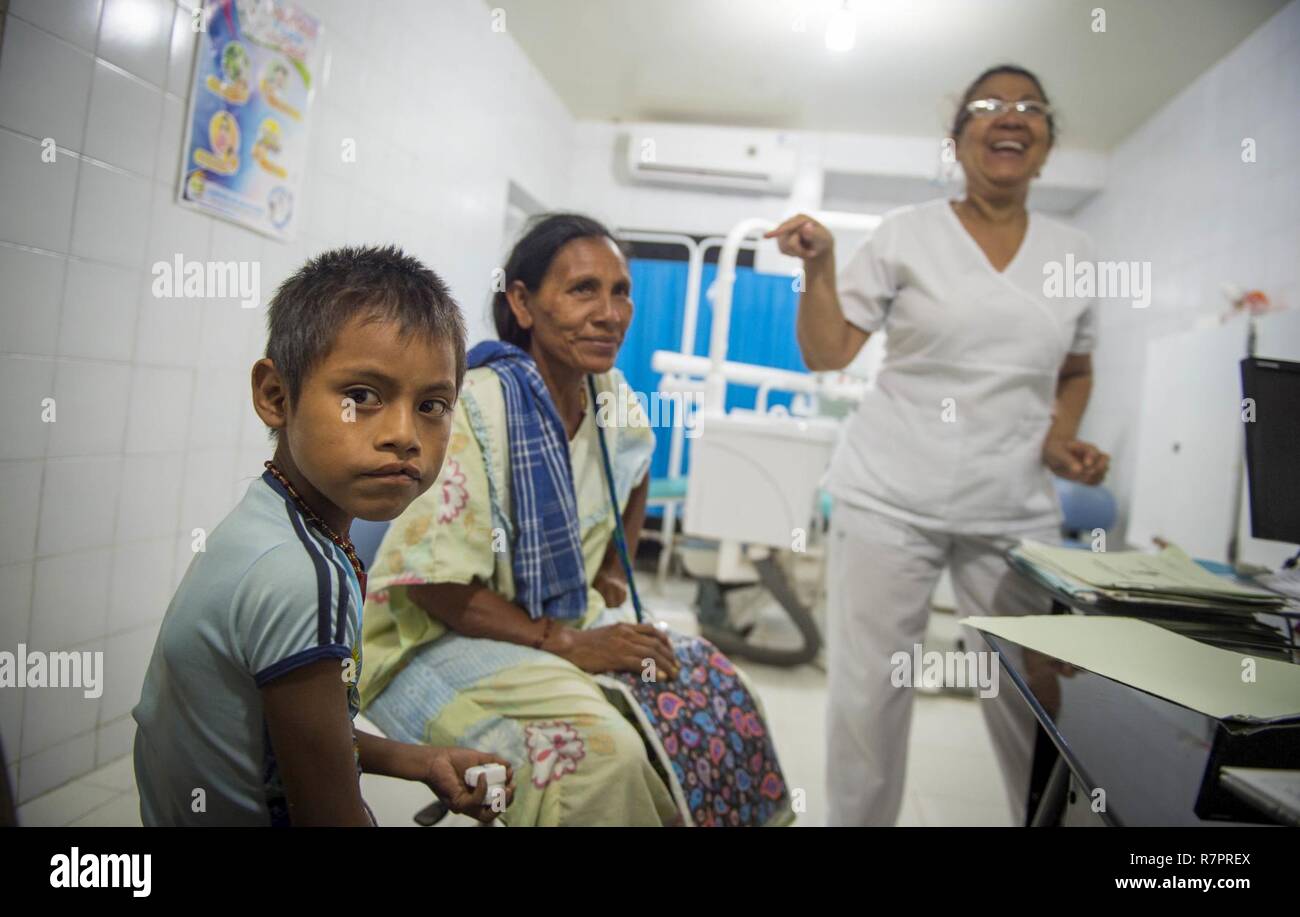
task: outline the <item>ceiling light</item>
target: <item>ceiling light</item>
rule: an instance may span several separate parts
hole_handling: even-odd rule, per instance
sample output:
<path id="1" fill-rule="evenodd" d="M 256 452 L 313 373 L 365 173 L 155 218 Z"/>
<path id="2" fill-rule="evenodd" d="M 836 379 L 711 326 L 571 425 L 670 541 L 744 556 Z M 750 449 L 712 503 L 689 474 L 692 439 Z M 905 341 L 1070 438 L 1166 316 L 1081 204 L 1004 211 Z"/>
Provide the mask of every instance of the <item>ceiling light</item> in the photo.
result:
<path id="1" fill-rule="evenodd" d="M 843 0 L 842 5 L 832 13 L 828 21 L 825 36 L 825 43 L 828 50 L 835 52 L 843 52 L 851 50 L 854 46 L 856 35 L 856 20 L 853 12 L 850 8 L 848 0 Z"/>

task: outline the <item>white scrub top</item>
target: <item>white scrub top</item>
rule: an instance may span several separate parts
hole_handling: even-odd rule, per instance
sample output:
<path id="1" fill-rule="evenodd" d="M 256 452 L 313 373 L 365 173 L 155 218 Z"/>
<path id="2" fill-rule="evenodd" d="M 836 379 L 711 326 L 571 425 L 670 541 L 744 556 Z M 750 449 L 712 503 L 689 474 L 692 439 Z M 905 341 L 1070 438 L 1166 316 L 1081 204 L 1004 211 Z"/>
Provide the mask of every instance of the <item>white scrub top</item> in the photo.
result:
<path id="1" fill-rule="evenodd" d="M 837 281 L 844 318 L 865 332 L 887 331 L 885 355 L 875 384 L 849 421 L 827 476 L 826 486 L 835 498 L 924 527 L 960 534 L 1012 534 L 1060 522 L 1060 510 L 1040 450 L 1052 418 L 1058 375 L 1067 353 L 1090 353 L 1095 343 L 1096 302 L 1088 298 L 1049 297 L 1044 294 L 1044 266 L 1072 254 L 1076 263 L 1093 258 L 1088 236 L 1062 223 L 1031 212 L 1022 245 L 1004 272 L 997 272 L 945 199 L 892 211 L 843 268 Z"/>

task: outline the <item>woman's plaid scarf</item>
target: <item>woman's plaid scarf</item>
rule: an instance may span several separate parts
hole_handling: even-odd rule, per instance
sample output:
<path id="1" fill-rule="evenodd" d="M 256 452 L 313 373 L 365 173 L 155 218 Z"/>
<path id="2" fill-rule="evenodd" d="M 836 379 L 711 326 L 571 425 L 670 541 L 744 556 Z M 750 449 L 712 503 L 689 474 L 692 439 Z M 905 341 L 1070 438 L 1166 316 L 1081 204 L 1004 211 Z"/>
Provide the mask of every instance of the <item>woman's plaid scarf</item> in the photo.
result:
<path id="1" fill-rule="evenodd" d="M 512 548 L 512 567 L 517 601 L 532 618 L 578 619 L 584 615 L 587 605 L 587 584 L 567 434 L 559 414 L 533 359 L 517 346 L 498 341 L 484 341 L 468 352 L 468 367 L 489 366 L 500 379 L 506 408 L 512 491 L 512 506 L 516 532 Z"/>

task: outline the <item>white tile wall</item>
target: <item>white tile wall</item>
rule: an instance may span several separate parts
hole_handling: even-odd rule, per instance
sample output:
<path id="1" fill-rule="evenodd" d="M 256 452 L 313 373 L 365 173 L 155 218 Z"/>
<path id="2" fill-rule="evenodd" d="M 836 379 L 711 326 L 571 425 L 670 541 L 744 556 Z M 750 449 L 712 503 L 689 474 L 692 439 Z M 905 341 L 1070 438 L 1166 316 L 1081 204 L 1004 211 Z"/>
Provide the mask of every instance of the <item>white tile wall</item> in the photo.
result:
<path id="1" fill-rule="evenodd" d="M 101 455 L 121 452 L 123 439 L 122 425 L 129 408 L 127 398 L 112 393 L 126 393 L 131 370 L 127 364 L 83 361 L 62 361 L 56 365 L 54 392 L 58 413 L 56 422 L 51 424 L 47 455 L 59 456 Z"/>
<path id="2" fill-rule="evenodd" d="M 134 270 L 98 262 L 77 260 L 69 262 L 66 274 L 58 352 L 60 356 L 81 357 L 127 362 L 132 358 L 140 287 L 138 273 Z"/>
<path id="3" fill-rule="evenodd" d="M 53 137 L 58 144 L 78 150 L 81 146 L 89 100 L 93 61 L 90 55 L 22 21 L 15 16 L 8 20 L 0 62 L 0 77 L 7 89 L 0 97 L 0 122 L 35 138 Z"/>
<path id="4" fill-rule="evenodd" d="M 21 356 L 0 355 L 0 383 L 13 399 L 10 407 L 0 414 L 0 461 L 11 459 L 40 458 L 44 456 L 51 426 L 43 421 L 42 401 L 52 396 L 55 363 L 49 359 Z"/>
<path id="5" fill-rule="evenodd" d="M 62 149 L 62 138 L 53 138 L 58 146 L 54 162 L 43 161 L 41 155 L 43 147 L 35 137 L 10 132 L 7 128 L 0 133 L 0 239 L 50 251 L 67 252 L 72 225 L 78 161 Z M 6 27 L 5 44 L 13 41 L 14 30 Z M 0 47 L 0 59 L 5 55 Z M 7 19 L 14 22 L 12 14 Z"/>
<path id="6" fill-rule="evenodd" d="M 92 85 L 90 110 L 87 124 L 84 150 L 87 155 L 139 175 L 153 176 L 159 144 L 159 126 L 162 109 L 162 91 L 158 88 L 102 60 L 97 61 Z"/>
<path id="7" fill-rule="evenodd" d="M 104 59 L 147 80 L 155 85 L 162 85 L 165 78 L 171 28 L 175 12 L 171 0 L 105 0 L 101 22 L 97 54 Z"/>
<path id="8" fill-rule="evenodd" d="M 67 553 L 38 559 L 35 568 L 35 584 L 30 627 L 30 648 L 43 650 L 47 647 L 67 648 L 104 634 L 107 620 L 107 598 L 110 586 L 111 548 L 102 547 L 79 552 Z"/>
<path id="9" fill-rule="evenodd" d="M 9 7 L 16 16 L 45 30 L 88 52 L 94 52 L 100 14 L 101 0 L 60 0 L 52 3 L 47 0 L 11 0 Z"/>
<path id="10" fill-rule="evenodd" d="M 5 330 L 2 346 L 4 352 L 44 355 L 55 355 L 58 332 L 64 263 L 59 258 L 43 253 L 8 247 L 0 247 L 0 275 L 6 279 L 0 286 L 0 320 Z"/>
<path id="11" fill-rule="evenodd" d="M 89 458 L 53 459 L 47 461 L 42 492 L 37 551 L 38 556 L 59 557 L 80 549 L 106 546 L 112 543 L 120 483 L 122 459 L 116 455 Z M 59 423 L 71 425 L 67 417 Z"/>
<path id="12" fill-rule="evenodd" d="M 93 769 L 96 763 L 95 756 L 96 733 L 90 731 L 57 745 L 25 755 L 19 763 L 17 786 L 24 799 L 34 798 L 60 786 Z M 104 790 L 104 799 L 111 798 L 111 792 Z"/>
<path id="13" fill-rule="evenodd" d="M 0 736 L 21 803 L 129 752 L 134 729 L 130 715 L 161 616 L 191 557 L 191 530 L 215 526 L 257 474 L 270 446 L 248 400 L 248 372 L 264 344 L 264 306 L 278 283 L 313 253 L 343 242 L 397 241 L 440 273 L 466 308 L 474 336 L 483 336 L 492 266 L 499 260 L 508 180 L 551 205 L 566 204 L 574 121 L 509 36 L 490 31 L 490 9 L 479 0 L 299 1 L 323 19 L 329 62 L 315 102 L 301 239 L 286 245 L 174 204 L 194 47 L 193 0 L 10 0 L 0 49 L 0 385 L 8 396 L 0 420 L 0 491 L 5 523 L 0 530 L 0 649 L 103 649 L 109 674 L 103 698 L 94 701 L 55 691 L 0 691 Z M 150 292 L 150 266 L 179 252 L 188 260 L 255 260 L 261 262 L 262 307 L 246 310 L 231 302 L 155 299 Z M 342 139 L 357 141 L 357 162 L 341 161 Z M 42 423 L 42 400 L 54 397 L 57 422 Z M 55 144 L 55 162 L 41 161 L 46 137 Z"/>
<path id="14" fill-rule="evenodd" d="M 1293 157 L 1300 141 L 1300 4 L 1293 1 L 1191 84 L 1111 153 L 1107 190 L 1076 214 L 1075 223 L 1092 234 L 1101 260 L 1151 260 L 1154 297 L 1151 306 L 1141 311 L 1116 300 L 1101 303 L 1099 344 L 1094 358 L 1096 387 L 1081 432 L 1113 452 L 1113 472 L 1108 482 L 1119 500 L 1123 522 L 1131 504 L 1138 433 L 1137 421 L 1147 341 L 1192 326 L 1202 317 L 1222 312 L 1227 306 L 1219 288 L 1227 281 L 1243 288 L 1259 288 L 1288 308 L 1300 308 L 1300 176 Z M 1242 162 L 1242 140 L 1249 137 L 1257 142 L 1257 162 Z"/>
<path id="15" fill-rule="evenodd" d="M 0 567 L 8 564 L 29 563 L 34 557 L 42 471 L 42 462 L 35 460 L 0 463 L 0 503 L 5 507 L 5 525 L 0 527 Z M 27 622 L 23 620 L 24 631 Z"/>
<path id="16" fill-rule="evenodd" d="M 22 729 L 24 692 L 14 689 L 0 690 L 0 736 L 5 739 L 3 765 L 16 767 L 20 749 L 19 740 Z M 24 601 L 30 597 L 34 570 L 31 561 L 24 563 L 0 563 L 0 596 L 21 597 Z M 24 603 L 6 598 L 0 618 L 0 645 L 12 648 L 28 640 L 29 615 L 10 613 Z M 0 490 L 0 498 L 8 500 L 10 493 L 6 490 Z M 27 553 L 30 554 L 30 545 L 26 545 Z"/>

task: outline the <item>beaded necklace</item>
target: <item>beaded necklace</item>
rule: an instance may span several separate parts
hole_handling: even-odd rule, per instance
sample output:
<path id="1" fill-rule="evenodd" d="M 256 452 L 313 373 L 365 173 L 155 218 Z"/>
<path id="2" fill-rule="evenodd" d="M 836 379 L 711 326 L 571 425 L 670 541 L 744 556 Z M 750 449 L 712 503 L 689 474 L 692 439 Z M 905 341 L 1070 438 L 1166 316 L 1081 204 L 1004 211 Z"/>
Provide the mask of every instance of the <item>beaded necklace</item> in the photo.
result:
<path id="1" fill-rule="evenodd" d="M 282 485 L 304 517 L 345 553 L 357 577 L 363 602 L 366 595 L 366 571 L 350 539 L 341 536 L 307 505 L 280 469 L 269 459 L 263 464 L 267 471 Z M 350 723 L 353 741 L 354 762 L 359 776 L 361 771 L 359 739 L 354 723 Z M 349 708 L 355 711 L 354 704 L 360 706 L 355 682 L 348 682 Z M 360 623 L 358 618 L 357 642 L 352 650 L 352 659 L 357 668 L 353 671 L 359 671 Z M 362 803 L 372 824 L 376 823 L 372 812 L 363 799 Z"/>
<path id="2" fill-rule="evenodd" d="M 366 585 L 367 575 L 363 565 L 350 539 L 339 535 L 315 512 L 304 501 L 280 469 L 270 459 L 263 463 L 266 469 L 285 489 L 305 517 L 345 553 L 358 579 L 363 600 L 366 595 Z"/>

